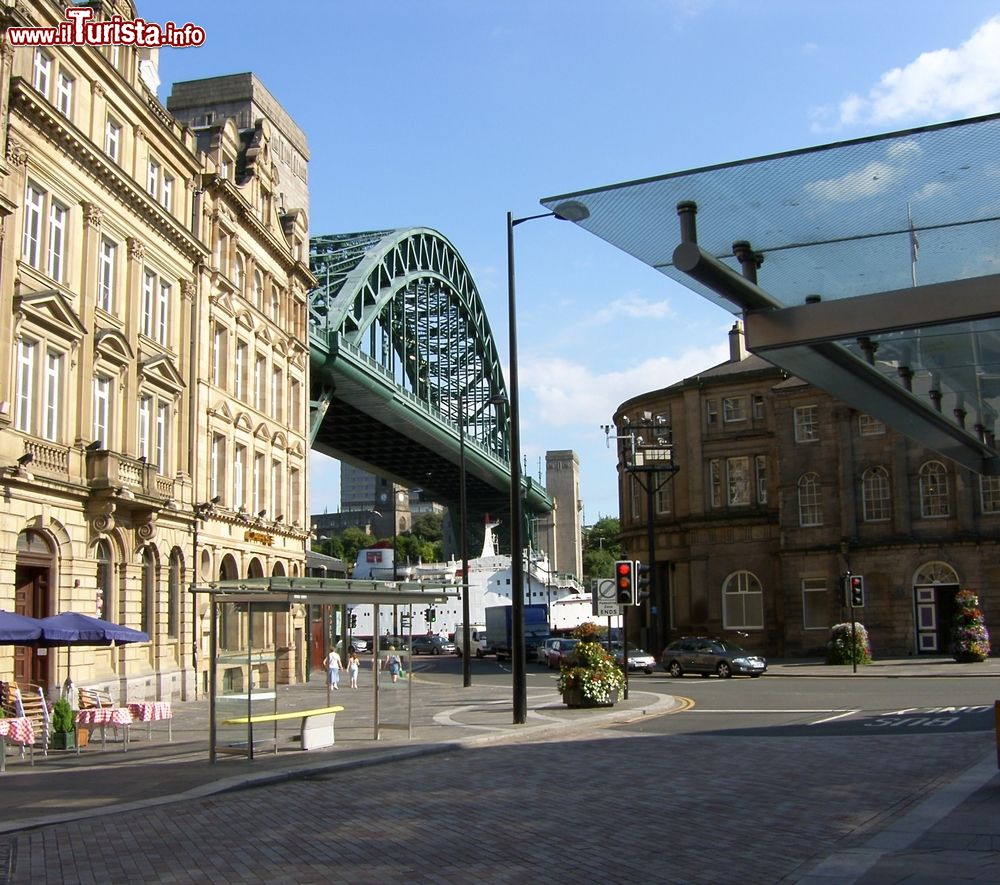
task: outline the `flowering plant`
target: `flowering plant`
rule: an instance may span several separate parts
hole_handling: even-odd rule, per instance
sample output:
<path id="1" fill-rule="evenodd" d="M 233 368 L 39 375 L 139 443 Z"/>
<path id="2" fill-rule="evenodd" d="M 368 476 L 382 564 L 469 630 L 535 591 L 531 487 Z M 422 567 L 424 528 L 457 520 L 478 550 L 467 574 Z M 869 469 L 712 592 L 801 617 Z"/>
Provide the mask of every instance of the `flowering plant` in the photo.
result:
<path id="1" fill-rule="evenodd" d="M 612 702 L 612 693 L 624 689 L 624 678 L 621 668 L 598 641 L 599 635 L 598 628 L 593 623 L 585 623 L 572 632 L 579 641 L 572 654 L 562 662 L 557 687 L 561 693 L 578 688 L 585 699 L 597 704 L 608 704 Z"/>
<path id="2" fill-rule="evenodd" d="M 983 613 L 979 607 L 978 596 L 971 590 L 961 590 L 955 597 L 956 609 L 952 629 L 952 641 L 951 652 L 957 661 L 983 661 L 990 653 L 991 647 L 989 635 L 985 625 Z"/>
<path id="3" fill-rule="evenodd" d="M 848 663 L 867 664 L 871 662 L 871 650 L 869 638 L 865 628 L 861 623 L 855 622 L 853 626 L 849 622 L 834 625 L 831 629 L 831 635 L 827 645 L 827 664 L 843 664 Z"/>

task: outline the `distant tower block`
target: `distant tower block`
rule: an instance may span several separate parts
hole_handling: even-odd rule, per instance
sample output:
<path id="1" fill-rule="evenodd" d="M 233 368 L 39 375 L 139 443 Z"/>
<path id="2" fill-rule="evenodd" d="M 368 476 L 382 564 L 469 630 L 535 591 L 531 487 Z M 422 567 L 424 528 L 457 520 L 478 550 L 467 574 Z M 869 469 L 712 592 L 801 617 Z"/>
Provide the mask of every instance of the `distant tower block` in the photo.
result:
<path id="1" fill-rule="evenodd" d="M 539 547 L 552 558 L 554 570 L 582 579 L 582 501 L 580 495 L 579 460 L 572 450 L 555 450 L 546 452 L 546 487 L 555 505 L 550 518 L 539 519 Z"/>

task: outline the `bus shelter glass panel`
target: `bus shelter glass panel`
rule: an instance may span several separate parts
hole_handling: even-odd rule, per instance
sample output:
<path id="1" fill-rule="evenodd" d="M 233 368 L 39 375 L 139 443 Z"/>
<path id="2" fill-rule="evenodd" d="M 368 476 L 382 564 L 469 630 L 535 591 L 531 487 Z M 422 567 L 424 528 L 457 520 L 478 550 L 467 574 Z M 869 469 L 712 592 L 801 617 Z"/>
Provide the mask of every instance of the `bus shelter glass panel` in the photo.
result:
<path id="1" fill-rule="evenodd" d="M 251 757 L 262 751 L 277 752 L 278 744 L 277 722 L 272 718 L 277 712 L 278 698 L 275 679 L 280 665 L 274 643 L 274 619 L 277 612 L 288 613 L 288 602 L 218 602 L 214 603 L 216 652 L 213 666 L 215 746 L 218 753 Z"/>

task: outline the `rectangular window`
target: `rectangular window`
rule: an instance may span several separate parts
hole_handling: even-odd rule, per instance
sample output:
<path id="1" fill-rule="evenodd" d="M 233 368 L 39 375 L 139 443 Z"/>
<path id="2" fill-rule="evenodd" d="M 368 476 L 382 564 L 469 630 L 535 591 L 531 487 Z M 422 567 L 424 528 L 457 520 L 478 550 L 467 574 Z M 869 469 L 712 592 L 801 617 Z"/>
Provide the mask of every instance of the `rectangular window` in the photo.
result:
<path id="1" fill-rule="evenodd" d="M 93 390 L 93 420 L 92 435 L 94 441 L 100 442 L 102 449 L 109 448 L 111 409 L 111 378 L 104 376 L 95 376 Z"/>
<path id="2" fill-rule="evenodd" d="M 155 161 L 150 158 L 148 167 L 147 184 L 147 192 L 155 198 L 158 198 L 160 185 L 160 165 Z"/>
<path id="3" fill-rule="evenodd" d="M 723 416 L 723 422 L 728 423 L 746 421 L 746 398 L 743 396 L 735 396 L 722 398 Z"/>
<path id="4" fill-rule="evenodd" d="M 886 425 L 881 421 L 866 414 L 860 414 L 858 418 L 860 436 L 884 435 L 886 432 Z"/>
<path id="5" fill-rule="evenodd" d="M 671 512 L 670 481 L 671 474 L 668 472 L 658 472 L 651 475 L 656 486 L 655 503 L 655 509 L 658 514 L 667 514 Z"/>
<path id="6" fill-rule="evenodd" d="M 756 485 L 757 501 L 758 504 L 766 504 L 768 500 L 767 461 L 766 456 L 761 455 L 757 455 L 754 459 Z"/>
<path id="7" fill-rule="evenodd" d="M 246 380 L 245 375 L 248 363 L 248 348 L 246 342 L 238 341 L 236 349 L 234 371 L 234 396 L 241 401 L 245 401 Z"/>
<path id="8" fill-rule="evenodd" d="M 718 419 L 717 403 L 716 400 L 707 400 L 705 404 L 706 408 L 706 421 L 707 425 L 711 426 L 716 424 Z"/>
<path id="9" fill-rule="evenodd" d="M 147 270 L 144 275 L 142 298 L 140 329 L 141 333 L 147 337 L 152 338 L 154 321 L 156 276 Z"/>
<path id="10" fill-rule="evenodd" d="M 63 280 L 65 253 L 65 241 L 67 209 L 54 201 L 50 204 L 49 213 L 47 263 L 47 273 L 53 279 L 60 282 Z"/>
<path id="11" fill-rule="evenodd" d="M 752 397 L 752 418 L 757 421 L 764 420 L 765 416 L 765 408 L 764 397 L 759 394 L 754 394 Z"/>
<path id="12" fill-rule="evenodd" d="M 168 334 L 169 330 L 168 323 L 170 305 L 171 287 L 170 285 L 161 281 L 158 289 L 157 310 L 157 342 L 165 347 L 168 343 Z"/>
<path id="13" fill-rule="evenodd" d="M 265 377 L 266 363 L 266 359 L 262 356 L 257 356 L 255 361 L 254 372 L 254 407 L 259 411 L 263 412 L 265 407 L 266 395 Z"/>
<path id="14" fill-rule="evenodd" d="M 803 630 L 825 630 L 829 627 L 827 591 L 826 582 L 824 578 L 804 578 L 802 582 Z"/>
<path id="15" fill-rule="evenodd" d="M 163 182 L 161 200 L 162 205 L 168 212 L 172 211 L 172 200 L 174 185 L 174 179 L 170 176 L 165 174 L 163 178 Z"/>
<path id="16" fill-rule="evenodd" d="M 138 415 L 138 456 L 141 458 L 149 458 L 150 454 L 152 407 L 152 397 L 147 395 L 140 396 Z"/>
<path id="17" fill-rule="evenodd" d="M 117 244 L 103 238 L 100 245 L 98 290 L 97 307 L 111 314 L 114 309 L 114 294 L 116 274 L 117 254 Z"/>
<path id="18" fill-rule="evenodd" d="M 254 469 L 253 478 L 254 510 L 258 512 L 265 509 L 264 496 L 265 490 L 264 486 L 265 478 L 264 474 L 265 468 L 265 455 L 257 453 L 254 457 Z"/>
<path id="19" fill-rule="evenodd" d="M 33 184 L 29 183 L 26 187 L 24 214 L 24 227 L 22 249 L 22 259 L 36 269 L 40 267 L 42 223 L 42 216 L 45 193 Z"/>
<path id="20" fill-rule="evenodd" d="M 282 504 L 282 491 L 281 472 L 282 466 L 280 461 L 272 460 L 270 476 L 270 507 L 271 517 L 275 518 L 279 515 L 283 515 Z"/>
<path id="21" fill-rule="evenodd" d="M 641 486 L 636 475 L 632 473 L 630 485 L 630 512 L 633 520 L 638 519 L 640 515 L 641 491 Z"/>
<path id="22" fill-rule="evenodd" d="M 233 479 L 233 506 L 236 508 L 244 508 L 246 504 L 244 493 L 244 486 L 246 463 L 246 447 L 241 445 L 236 445 L 234 452 Z"/>
<path id="23" fill-rule="evenodd" d="M 213 434 L 211 442 L 210 457 L 210 495 L 213 499 L 218 496 L 224 502 L 225 478 L 227 466 L 226 461 L 226 438 L 220 434 Z"/>
<path id="24" fill-rule="evenodd" d="M 69 119 L 72 115 L 72 105 L 74 80 L 69 74 L 64 71 L 60 71 L 57 78 L 56 97 L 56 106 L 60 113 Z"/>
<path id="25" fill-rule="evenodd" d="M 224 276 L 228 276 L 228 263 L 229 239 L 226 233 L 221 230 L 217 232 L 215 253 L 216 257 L 216 262 L 218 269 Z"/>
<path id="26" fill-rule="evenodd" d="M 289 400 L 289 426 L 293 429 L 298 429 L 301 416 L 300 398 L 301 396 L 301 386 L 299 382 L 295 380 L 291 380 L 289 384 L 290 389 Z"/>
<path id="27" fill-rule="evenodd" d="M 211 380 L 214 385 L 218 386 L 222 386 L 224 378 L 223 368 L 226 329 L 219 325 L 215 325 L 213 332 L 212 361 L 211 364 Z"/>
<path id="28" fill-rule="evenodd" d="M 55 351 L 50 350 L 46 352 L 45 369 L 44 404 L 42 436 L 47 440 L 56 441 L 59 436 L 59 420 L 61 412 L 61 392 L 62 354 Z"/>
<path id="29" fill-rule="evenodd" d="M 280 316 L 280 293 L 277 287 L 272 287 L 271 298 L 271 319 L 275 322 L 279 322 Z"/>
<path id="30" fill-rule="evenodd" d="M 35 89 L 44 96 L 48 97 L 51 76 L 52 64 L 52 56 L 40 48 L 35 50 L 32 83 Z"/>
<path id="31" fill-rule="evenodd" d="M 34 390 L 35 358 L 37 350 L 37 342 L 22 340 L 18 342 L 17 367 L 17 385 L 15 419 L 15 429 L 27 433 L 32 433 Z"/>
<path id="32" fill-rule="evenodd" d="M 283 420 L 282 408 L 283 398 L 283 374 L 281 370 L 277 368 L 272 368 L 271 413 L 273 419 L 279 422 Z"/>
<path id="33" fill-rule="evenodd" d="M 726 459 L 727 481 L 727 502 L 729 506 L 745 506 L 750 504 L 749 457 L 734 457 Z"/>
<path id="34" fill-rule="evenodd" d="M 159 403 L 157 407 L 156 424 L 156 446 L 155 461 L 159 474 L 164 475 L 168 474 L 167 451 L 168 453 L 169 413 L 170 407 L 168 403 Z"/>
<path id="35" fill-rule="evenodd" d="M 721 463 L 719 459 L 714 459 L 709 462 L 709 476 L 710 504 L 713 508 L 721 506 Z"/>
<path id="36" fill-rule="evenodd" d="M 996 476 L 986 476 L 980 475 L 981 505 L 983 514 L 993 514 L 1000 513 L 1000 477 Z"/>
<path id="37" fill-rule="evenodd" d="M 109 158 L 116 163 L 120 163 L 120 154 L 122 127 L 117 121 L 108 116 L 105 126 L 105 130 L 104 151 Z"/>
<path id="38" fill-rule="evenodd" d="M 818 441 L 818 409 L 816 405 L 795 407 L 794 414 L 794 430 L 796 443 L 802 443 Z"/>
<path id="39" fill-rule="evenodd" d="M 293 524 L 299 521 L 300 517 L 301 496 L 300 481 L 300 471 L 294 468 L 290 468 L 288 472 L 289 506 L 288 507 L 289 513 L 285 520 Z"/>

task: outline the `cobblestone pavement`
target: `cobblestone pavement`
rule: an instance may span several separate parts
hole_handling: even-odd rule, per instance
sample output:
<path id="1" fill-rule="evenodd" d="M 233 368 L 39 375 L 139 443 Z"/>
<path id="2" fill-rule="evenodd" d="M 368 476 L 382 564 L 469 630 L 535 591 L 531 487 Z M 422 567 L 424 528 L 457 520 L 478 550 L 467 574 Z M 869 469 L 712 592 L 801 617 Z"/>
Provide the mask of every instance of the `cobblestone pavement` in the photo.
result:
<path id="1" fill-rule="evenodd" d="M 203 757 L 188 747 L 171 761 L 142 760 L 142 750 L 93 754 L 85 769 L 11 766 L 3 781 L 8 832 L 0 835 L 0 883 L 386 883 L 548 882 L 777 883 L 889 882 L 996 881 L 1000 780 L 996 774 L 992 732 L 819 738 L 716 733 L 650 736 L 629 728 L 628 720 L 671 710 L 670 701 L 638 691 L 612 715 L 560 708 L 549 694 L 531 692 L 529 726 L 508 727 L 510 711 L 489 687 L 476 687 L 474 699 L 453 688 L 427 686 L 415 740 L 384 745 L 339 738 L 336 750 L 313 761 L 310 778 L 293 761 L 312 755 L 292 752 L 250 763 L 229 761 L 205 775 Z M 29 789 L 38 775 L 81 778 L 95 794 L 106 777 L 102 814 L 84 790 L 62 795 L 56 783 L 33 795 Z M 59 824 L 17 809 L 23 799 L 62 814 L 59 798 L 82 809 Z M 143 802 L 136 799 L 135 785 L 148 778 L 158 786 Z M 216 790 L 246 784 L 252 767 L 262 785 L 224 792 Z M 940 797 L 955 788 L 953 811 L 941 814 Z M 450 736 L 446 743 L 428 737 L 435 726 Z"/>

